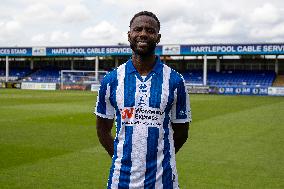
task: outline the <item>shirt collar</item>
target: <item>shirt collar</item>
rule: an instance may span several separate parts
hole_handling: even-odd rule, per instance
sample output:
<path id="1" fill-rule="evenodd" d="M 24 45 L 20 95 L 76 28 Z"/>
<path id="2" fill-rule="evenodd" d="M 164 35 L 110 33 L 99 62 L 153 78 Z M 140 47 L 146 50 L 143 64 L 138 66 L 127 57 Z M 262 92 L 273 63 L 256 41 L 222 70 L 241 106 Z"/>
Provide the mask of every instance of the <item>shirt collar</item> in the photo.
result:
<path id="1" fill-rule="evenodd" d="M 157 74 L 161 72 L 163 67 L 163 62 L 161 61 L 159 56 L 156 56 L 155 61 L 155 65 L 151 72 L 155 72 Z M 138 72 L 134 66 L 133 63 L 133 62 L 131 58 L 127 61 L 126 66 L 127 64 L 127 73 L 129 73 Z"/>

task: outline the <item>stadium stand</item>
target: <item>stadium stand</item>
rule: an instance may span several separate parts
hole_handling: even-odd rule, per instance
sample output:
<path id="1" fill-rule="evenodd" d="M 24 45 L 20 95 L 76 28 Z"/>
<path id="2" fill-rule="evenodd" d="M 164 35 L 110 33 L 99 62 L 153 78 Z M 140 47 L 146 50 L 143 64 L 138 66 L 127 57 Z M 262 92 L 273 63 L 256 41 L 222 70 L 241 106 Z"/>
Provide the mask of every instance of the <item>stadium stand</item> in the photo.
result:
<path id="1" fill-rule="evenodd" d="M 64 83 L 68 84 L 79 83 L 96 83 L 97 81 L 96 77 L 94 72 L 87 72 L 89 71 L 83 72 L 85 71 L 79 72 L 75 72 L 69 71 L 71 72 L 65 71 L 68 72 L 62 75 L 62 76 Z M 99 74 L 98 76 L 98 80 L 101 81 L 105 75 L 105 73 L 103 74 Z"/>
<path id="2" fill-rule="evenodd" d="M 207 80 L 207 84 L 210 86 L 244 86 L 261 87 L 265 87 L 272 86 L 273 82 L 274 81 L 276 76 L 275 72 L 271 71 L 225 71 L 219 72 L 209 71 L 208 73 Z M 195 85 L 202 85 L 203 81 L 203 72 L 201 71 L 195 71 L 191 72 L 183 73 L 184 78 L 187 83 Z"/>
<path id="3" fill-rule="evenodd" d="M 12 76 L 16 77 L 21 78 L 29 74 L 30 72 L 31 74 L 31 70 L 29 69 L 14 69 L 10 70 L 10 71 L 9 75 Z"/>
<path id="4" fill-rule="evenodd" d="M 9 72 L 9 76 L 13 77 L 17 77 L 21 78 L 25 76 L 31 72 L 31 70 L 29 69 L 11 69 Z M 0 76 L 4 77 L 6 73 L 6 71 L 4 70 L 0 70 Z"/>
<path id="5" fill-rule="evenodd" d="M 40 82 L 38 83 L 45 82 L 50 82 L 59 83 L 60 81 L 60 70 L 53 68 L 48 68 L 46 69 L 41 69 L 37 70 L 29 75 L 23 79 L 23 81 L 28 82 Z"/>
<path id="6" fill-rule="evenodd" d="M 276 80 L 276 75 L 274 71 L 244 71 L 239 70 L 237 71 L 223 71 L 219 72 L 212 71 L 208 71 L 207 80 L 207 84 L 210 86 L 250 86 L 255 87 L 284 86 L 284 75 L 279 75 Z M 21 80 L 27 82 L 51 82 L 60 83 L 60 70 L 55 68 L 46 68 L 44 69 L 39 69 L 35 71 L 28 69 L 11 69 L 9 73 L 9 77 L 14 77 L 14 80 Z M 183 73 L 182 74 L 186 82 L 193 85 L 203 85 L 203 70 L 195 70 Z M 0 70 L 0 77 L 5 77 L 5 70 Z M 78 79 L 75 77 L 71 79 Z"/>
<path id="7" fill-rule="evenodd" d="M 9 72 L 9 80 L 11 80 L 15 81 L 21 79 L 32 72 L 31 71 L 30 69 L 23 69 L 17 68 L 19 69 L 15 68 L 12 68 L 14 69 L 10 69 Z M 0 70 L 0 80 L 4 80 L 3 81 L 5 80 L 6 71 L 4 70 Z"/>

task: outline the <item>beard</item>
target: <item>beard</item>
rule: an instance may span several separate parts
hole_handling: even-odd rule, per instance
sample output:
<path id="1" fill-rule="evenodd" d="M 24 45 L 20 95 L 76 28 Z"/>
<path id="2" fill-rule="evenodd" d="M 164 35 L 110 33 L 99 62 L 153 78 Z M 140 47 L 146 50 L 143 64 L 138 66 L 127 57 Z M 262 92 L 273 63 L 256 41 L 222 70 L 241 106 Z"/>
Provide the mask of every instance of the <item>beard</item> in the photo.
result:
<path id="1" fill-rule="evenodd" d="M 155 54 L 156 43 L 154 42 L 148 42 L 148 45 L 142 48 L 140 48 L 138 47 L 136 42 L 130 41 L 130 46 L 133 52 L 138 55 L 142 56 L 146 56 Z"/>

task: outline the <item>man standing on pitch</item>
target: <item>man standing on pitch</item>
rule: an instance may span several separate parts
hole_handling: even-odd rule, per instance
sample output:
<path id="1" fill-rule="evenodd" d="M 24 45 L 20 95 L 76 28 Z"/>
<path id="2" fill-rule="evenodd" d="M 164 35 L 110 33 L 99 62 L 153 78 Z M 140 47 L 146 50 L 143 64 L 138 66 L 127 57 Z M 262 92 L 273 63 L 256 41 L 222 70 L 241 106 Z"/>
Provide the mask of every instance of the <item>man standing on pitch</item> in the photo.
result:
<path id="1" fill-rule="evenodd" d="M 108 189 L 114 189 L 135 188 L 139 189 L 143 188 L 152 189 L 175 189 L 179 188 L 176 166 L 175 155 L 186 141 L 188 136 L 189 123 L 191 119 L 189 100 L 184 81 L 181 75 L 161 62 L 160 58 L 155 55 L 155 47 L 159 43 L 161 35 L 159 33 L 160 27 L 160 23 L 155 14 L 147 11 L 142 11 L 133 16 L 130 22 L 130 30 L 128 33 L 128 38 L 132 51 L 132 58 L 115 70 L 106 75 L 101 84 L 98 96 L 96 109 L 97 121 L 97 132 L 100 142 L 112 158 L 112 164 L 108 181 Z M 115 139 L 111 133 L 114 117 L 116 121 L 116 134 Z"/>

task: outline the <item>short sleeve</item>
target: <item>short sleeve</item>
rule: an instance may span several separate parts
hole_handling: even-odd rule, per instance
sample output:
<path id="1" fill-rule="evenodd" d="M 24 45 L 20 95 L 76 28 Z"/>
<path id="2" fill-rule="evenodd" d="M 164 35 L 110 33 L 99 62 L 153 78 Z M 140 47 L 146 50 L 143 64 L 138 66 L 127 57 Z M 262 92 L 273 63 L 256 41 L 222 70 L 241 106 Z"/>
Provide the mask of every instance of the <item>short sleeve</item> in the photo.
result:
<path id="1" fill-rule="evenodd" d="M 110 87 L 110 83 L 108 79 L 106 77 L 108 76 L 106 76 L 101 83 L 101 85 L 98 93 L 96 105 L 95 111 L 94 113 L 98 116 L 103 118 L 112 119 L 115 117 L 115 113 L 114 108 L 111 103 L 110 100 L 110 96 L 111 92 Z"/>
<path id="2" fill-rule="evenodd" d="M 173 105 L 171 111 L 171 122 L 176 123 L 181 123 L 190 122 L 192 121 L 191 114 L 190 102 L 189 95 L 186 88 L 185 83 L 183 79 L 181 79 L 181 80 L 178 84 L 176 89 L 174 93 L 174 100 Z"/>

